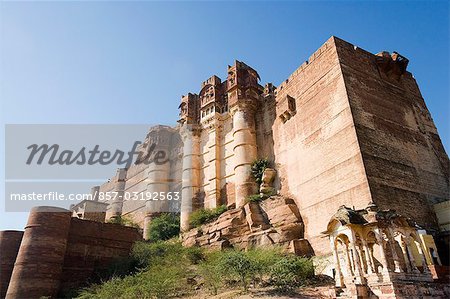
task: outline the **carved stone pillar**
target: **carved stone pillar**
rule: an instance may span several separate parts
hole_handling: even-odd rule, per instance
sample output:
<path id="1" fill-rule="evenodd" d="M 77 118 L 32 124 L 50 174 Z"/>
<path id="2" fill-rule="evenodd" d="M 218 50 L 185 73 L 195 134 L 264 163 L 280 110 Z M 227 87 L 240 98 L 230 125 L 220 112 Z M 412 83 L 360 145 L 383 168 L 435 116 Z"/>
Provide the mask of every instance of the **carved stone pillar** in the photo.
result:
<path id="1" fill-rule="evenodd" d="M 330 241 L 331 247 L 333 251 L 333 255 L 335 264 L 335 268 L 336 272 L 335 274 L 336 286 L 339 287 L 343 287 L 345 286 L 343 282 L 343 277 L 342 275 L 340 263 L 338 255 L 336 243 L 334 238 L 330 238 Z"/>
<path id="2" fill-rule="evenodd" d="M 364 247 L 364 253 L 366 261 L 367 267 L 367 272 L 368 274 L 372 274 L 374 272 L 373 261 L 372 261 L 370 252 L 369 247 L 366 241 L 367 240 L 362 239 L 363 249 Z"/>
<path id="3" fill-rule="evenodd" d="M 407 240 L 406 243 L 406 249 L 409 257 L 410 265 L 411 263 L 411 268 L 413 273 L 420 273 L 420 272 L 417 267 L 416 264 L 414 256 L 411 250 L 411 245 L 409 240 Z"/>
<path id="4" fill-rule="evenodd" d="M 409 256 L 409 251 L 407 248 L 406 242 L 403 238 L 400 242 L 401 247 L 405 262 L 406 268 L 406 272 L 412 272 L 412 265 L 414 262 L 414 260 L 410 260 L 411 256 Z"/>
<path id="5" fill-rule="evenodd" d="M 396 250 L 394 237 L 392 236 L 394 235 L 391 228 L 388 228 L 388 242 L 391 249 L 393 260 L 394 258 L 394 263 L 395 267 L 394 272 L 404 273 L 402 272 L 404 272 L 402 268 L 401 267 L 400 261 Z"/>
<path id="6" fill-rule="evenodd" d="M 346 257 L 347 265 L 349 275 L 354 276 L 352 261 L 349 250 L 348 245 L 349 244 L 345 244 Z"/>
<path id="7" fill-rule="evenodd" d="M 421 256 L 423 269 L 423 273 L 431 273 L 431 272 L 426 261 L 425 255 L 425 251 L 423 249 L 421 245 L 418 248 L 420 256 Z"/>
<path id="8" fill-rule="evenodd" d="M 349 244 L 351 249 L 353 253 L 353 260 L 355 267 L 356 274 L 355 277 L 355 282 L 360 284 L 364 282 L 364 277 L 361 263 L 360 256 L 357 249 L 355 244 L 356 240 L 355 232 L 351 230 L 351 238 L 349 238 L 350 244 Z"/>
<path id="9" fill-rule="evenodd" d="M 384 246 L 384 241 L 381 235 L 381 232 L 379 231 L 375 231 L 375 236 L 377 241 L 379 245 L 380 251 L 379 250 L 380 257 L 380 261 L 383 267 L 383 272 L 390 272 L 391 270 L 389 269 L 385 253 Z"/>
<path id="10" fill-rule="evenodd" d="M 257 185 L 251 173 L 251 165 L 257 157 L 257 151 L 254 114 L 255 112 L 255 106 L 243 103 L 239 103 L 232 108 L 233 122 L 234 154 L 235 187 L 236 207 L 242 207 L 245 203 L 246 198 L 249 196 L 257 193 Z"/>
<path id="11" fill-rule="evenodd" d="M 183 139 L 183 150 L 182 173 L 182 181 L 180 221 L 181 230 L 185 231 L 189 230 L 189 219 L 190 215 L 194 209 L 195 201 L 200 189 L 200 143 L 199 129 L 183 127 L 181 130 Z"/>

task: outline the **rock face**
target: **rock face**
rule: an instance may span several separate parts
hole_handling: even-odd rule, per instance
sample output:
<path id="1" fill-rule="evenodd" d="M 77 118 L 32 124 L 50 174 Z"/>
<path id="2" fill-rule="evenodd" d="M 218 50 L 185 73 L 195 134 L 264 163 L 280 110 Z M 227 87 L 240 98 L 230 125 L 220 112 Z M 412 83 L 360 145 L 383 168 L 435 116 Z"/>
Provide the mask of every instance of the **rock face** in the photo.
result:
<path id="1" fill-rule="evenodd" d="M 295 202 L 291 199 L 280 196 L 272 196 L 261 202 L 248 202 L 241 208 L 237 208 L 229 210 L 220 215 L 217 220 L 203 225 L 197 228 L 192 229 L 182 234 L 183 245 L 188 246 L 200 246 L 212 249 L 221 249 L 233 247 L 243 249 L 247 249 L 270 245 L 278 245 L 289 251 L 293 252 L 299 255 L 308 256 L 313 254 L 312 250 L 307 240 L 303 239 L 304 225 Z"/>

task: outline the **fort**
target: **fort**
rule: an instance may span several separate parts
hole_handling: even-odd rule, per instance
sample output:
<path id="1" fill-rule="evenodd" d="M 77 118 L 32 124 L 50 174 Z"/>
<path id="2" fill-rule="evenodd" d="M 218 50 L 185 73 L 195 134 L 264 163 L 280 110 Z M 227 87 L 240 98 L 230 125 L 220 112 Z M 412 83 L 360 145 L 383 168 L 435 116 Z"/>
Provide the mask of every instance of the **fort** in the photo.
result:
<path id="1" fill-rule="evenodd" d="M 443 298 L 450 295 L 448 285 L 438 282 L 448 278 L 449 226 L 449 160 L 413 75 L 407 71 L 408 59 L 397 53 L 382 52 L 373 54 L 338 38 L 331 37 L 279 86 L 268 83 L 261 85 L 258 72 L 243 62 L 237 61 L 227 67 L 225 79 L 213 76 L 202 82 L 198 93 L 188 93 L 181 98 L 178 126 L 152 126 L 138 151 L 167 152 L 168 163 L 140 163 L 139 159 L 128 168 L 122 168 L 103 185 L 93 187 L 92 193 L 115 191 L 122 195 L 126 192 L 180 192 L 182 201 L 125 201 L 122 196 L 107 204 L 99 202 L 97 197 L 91 202 L 84 201 L 71 208 L 73 221 L 103 221 L 118 217 L 129 217 L 142 228 L 144 237 L 153 218 L 164 212 L 175 211 L 180 213 L 181 239 L 185 246 L 200 246 L 220 249 L 231 247 L 246 249 L 257 246 L 278 245 L 299 255 L 314 256 L 317 267 L 336 280 L 337 296 L 352 298 L 420 298 L 424 296 Z M 21 259 L 26 253 L 27 244 L 17 245 L 18 236 L 7 240 L 17 246 L 9 245 L 18 252 L 6 298 L 15 298 L 17 280 L 23 271 Z M 215 220 L 198 227 L 192 227 L 189 220 L 191 213 L 201 208 L 212 209 L 224 205 L 228 209 Z M 270 165 L 264 169 L 261 185 L 257 183 L 252 173 L 252 165 L 256 159 L 266 159 Z M 263 200 L 251 201 L 252 196 L 263 194 Z M 27 225 L 23 239 L 28 235 L 30 230 Z"/>

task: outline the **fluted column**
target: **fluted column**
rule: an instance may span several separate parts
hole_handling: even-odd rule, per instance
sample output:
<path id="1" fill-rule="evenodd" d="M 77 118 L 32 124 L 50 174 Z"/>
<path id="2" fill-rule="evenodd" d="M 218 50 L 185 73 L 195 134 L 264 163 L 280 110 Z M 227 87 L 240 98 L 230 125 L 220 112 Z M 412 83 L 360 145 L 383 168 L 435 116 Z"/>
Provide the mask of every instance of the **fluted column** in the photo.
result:
<path id="1" fill-rule="evenodd" d="M 255 120 L 254 115 L 255 111 L 255 107 L 248 104 L 240 103 L 232 108 L 233 122 L 234 154 L 235 168 L 234 166 L 235 178 L 235 189 L 236 207 L 242 207 L 245 203 L 247 197 L 257 192 L 257 185 L 251 173 L 251 165 L 257 157 L 257 151 L 255 127 Z"/>
<path id="2" fill-rule="evenodd" d="M 183 145 L 182 177 L 181 203 L 180 220 L 181 230 L 185 231 L 189 230 L 189 219 L 190 215 L 194 209 L 194 198 L 197 196 L 200 189 L 200 139 L 199 132 L 196 130 L 191 128 L 183 127 L 181 130 L 184 144 Z"/>

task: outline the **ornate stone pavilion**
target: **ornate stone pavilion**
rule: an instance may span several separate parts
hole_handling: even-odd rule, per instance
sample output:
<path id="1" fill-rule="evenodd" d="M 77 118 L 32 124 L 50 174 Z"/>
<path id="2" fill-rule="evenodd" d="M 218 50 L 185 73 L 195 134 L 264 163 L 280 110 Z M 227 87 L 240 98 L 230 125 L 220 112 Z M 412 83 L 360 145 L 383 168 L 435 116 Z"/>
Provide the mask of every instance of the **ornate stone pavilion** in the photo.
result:
<path id="1" fill-rule="evenodd" d="M 372 202 L 366 209 L 356 210 L 342 205 L 328 223 L 327 229 L 324 233 L 329 239 L 334 259 L 334 275 L 338 292 L 350 297 L 365 298 L 394 297 L 406 298 L 417 297 L 419 293 L 431 295 L 436 292 L 441 292 L 429 286 L 428 282 L 433 282 L 433 278 L 437 278 L 436 270 L 441 264 L 433 238 L 411 220 L 398 214 L 392 210 L 381 210 Z"/>

